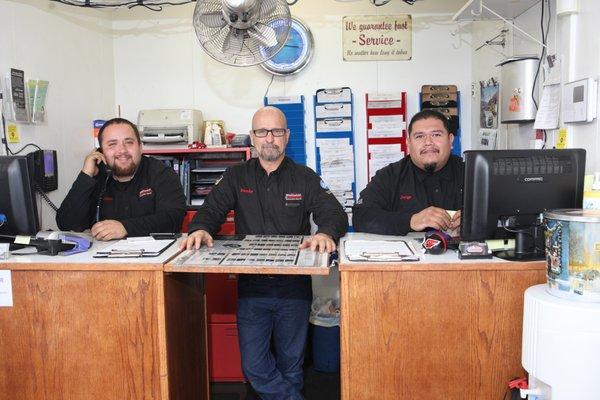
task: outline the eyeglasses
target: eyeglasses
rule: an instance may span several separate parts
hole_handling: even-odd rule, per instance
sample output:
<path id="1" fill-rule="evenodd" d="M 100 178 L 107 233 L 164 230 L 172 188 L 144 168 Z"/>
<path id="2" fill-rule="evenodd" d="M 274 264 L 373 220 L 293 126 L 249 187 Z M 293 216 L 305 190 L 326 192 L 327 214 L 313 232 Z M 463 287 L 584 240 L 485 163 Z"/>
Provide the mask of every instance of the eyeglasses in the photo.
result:
<path id="1" fill-rule="evenodd" d="M 410 139 L 413 141 L 418 142 L 425 142 L 426 138 L 428 137 L 433 141 L 438 141 L 446 138 L 448 134 L 444 132 L 439 131 L 435 131 L 427 133 L 423 132 L 417 132 L 410 135 Z"/>
<path id="2" fill-rule="evenodd" d="M 270 133 L 275 137 L 281 137 L 285 135 L 288 131 L 288 129 L 284 128 L 272 128 L 274 129 L 258 128 L 260 129 L 256 129 L 252 130 L 252 133 L 257 137 L 261 138 L 265 137 Z"/>

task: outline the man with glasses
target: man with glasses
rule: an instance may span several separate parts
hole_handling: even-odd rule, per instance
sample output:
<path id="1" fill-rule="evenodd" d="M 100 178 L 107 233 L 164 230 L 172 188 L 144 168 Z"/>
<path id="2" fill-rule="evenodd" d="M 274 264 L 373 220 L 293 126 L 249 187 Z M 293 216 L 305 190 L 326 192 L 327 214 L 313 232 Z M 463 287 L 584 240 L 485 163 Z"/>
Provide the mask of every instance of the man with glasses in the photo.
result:
<path id="1" fill-rule="evenodd" d="M 431 110 L 424 110 L 414 115 L 409 125 L 407 138 L 408 156 L 379 170 L 364 190 L 360 193 L 360 197 L 353 209 L 353 226 L 356 231 L 392 235 L 404 235 L 410 231 L 423 231 L 427 229 L 436 229 L 449 231 L 457 229 L 460 225 L 460 209 L 462 205 L 462 193 L 464 165 L 462 159 L 451 154 L 454 136 L 451 132 L 448 119 L 441 113 Z M 446 210 L 459 210 L 452 217 Z"/>
<path id="2" fill-rule="evenodd" d="M 230 209 L 235 211 L 236 234 L 301 235 L 310 235 L 310 215 L 319 229 L 300 246 L 325 253 L 336 250 L 336 241 L 347 231 L 348 221 L 343 208 L 312 169 L 296 164 L 283 153 L 290 137 L 285 115 L 276 107 L 263 107 L 256 112 L 252 120 L 251 140 L 258 153 L 258 157 L 232 167 L 225 172 L 222 179 L 212 190 L 190 224 L 190 236 L 180 247 L 190 249 L 213 245 L 213 236 L 219 229 Z M 312 295 L 311 276 L 240 274 L 238 282 L 238 301 L 237 322 L 243 372 L 262 399 L 302 399 L 303 375 L 302 367 Z"/>

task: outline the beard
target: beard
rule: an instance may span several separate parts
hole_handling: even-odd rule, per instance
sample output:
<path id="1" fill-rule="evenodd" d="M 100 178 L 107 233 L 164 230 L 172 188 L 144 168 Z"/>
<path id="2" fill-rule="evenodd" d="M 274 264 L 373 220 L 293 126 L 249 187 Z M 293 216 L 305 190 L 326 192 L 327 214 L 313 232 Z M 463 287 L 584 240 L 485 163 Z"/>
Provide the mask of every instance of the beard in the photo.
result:
<path id="1" fill-rule="evenodd" d="M 265 143 L 260 147 L 260 149 L 258 152 L 259 158 L 263 160 L 268 162 L 272 162 L 276 161 L 280 158 L 283 153 L 278 145 Z"/>
<path id="2" fill-rule="evenodd" d="M 433 163 L 428 163 L 424 164 L 424 168 L 427 173 L 431 174 L 435 172 L 437 167 L 437 163 L 435 162 L 431 162 Z"/>
<path id="3" fill-rule="evenodd" d="M 113 176 L 118 177 L 128 177 L 133 176 L 137 169 L 138 165 L 134 162 L 133 161 L 126 167 L 120 167 L 115 163 L 112 168 L 112 172 Z"/>

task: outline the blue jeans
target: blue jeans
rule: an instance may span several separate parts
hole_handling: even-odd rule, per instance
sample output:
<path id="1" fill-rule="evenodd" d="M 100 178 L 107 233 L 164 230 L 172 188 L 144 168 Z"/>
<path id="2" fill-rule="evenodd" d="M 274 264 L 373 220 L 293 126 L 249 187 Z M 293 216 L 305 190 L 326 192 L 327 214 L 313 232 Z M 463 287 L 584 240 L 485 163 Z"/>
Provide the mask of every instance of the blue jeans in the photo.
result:
<path id="1" fill-rule="evenodd" d="M 298 400 L 303 399 L 301 392 L 303 385 L 303 362 L 311 303 L 307 300 L 294 299 L 242 297 L 238 299 L 237 320 L 242 366 L 245 375 L 255 390 L 263 400 Z M 274 346 L 274 354 L 271 350 L 271 338 Z"/>

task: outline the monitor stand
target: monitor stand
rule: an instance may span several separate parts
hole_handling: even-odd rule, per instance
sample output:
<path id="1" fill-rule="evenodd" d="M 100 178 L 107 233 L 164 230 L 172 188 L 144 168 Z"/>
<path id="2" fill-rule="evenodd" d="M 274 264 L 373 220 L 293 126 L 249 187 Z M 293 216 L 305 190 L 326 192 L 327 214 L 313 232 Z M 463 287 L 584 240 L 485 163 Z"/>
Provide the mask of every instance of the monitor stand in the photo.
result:
<path id="1" fill-rule="evenodd" d="M 494 256 L 507 260 L 514 261 L 537 261 L 545 259 L 544 227 L 541 225 L 537 225 L 533 226 L 512 229 L 511 232 L 515 233 L 515 250 L 505 250 L 494 253 Z"/>

